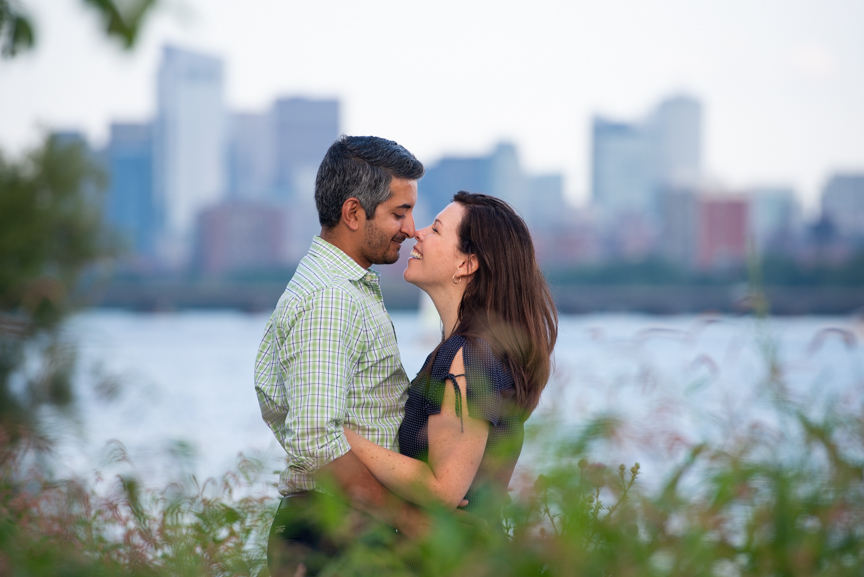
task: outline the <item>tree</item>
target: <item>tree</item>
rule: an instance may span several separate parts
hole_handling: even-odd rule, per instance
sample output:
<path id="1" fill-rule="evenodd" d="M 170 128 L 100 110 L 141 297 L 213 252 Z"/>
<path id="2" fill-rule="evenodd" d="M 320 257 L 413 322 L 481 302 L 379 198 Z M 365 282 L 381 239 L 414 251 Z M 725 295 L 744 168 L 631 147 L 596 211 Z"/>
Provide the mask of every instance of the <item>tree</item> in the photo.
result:
<path id="1" fill-rule="evenodd" d="M 79 0 L 100 17 L 105 35 L 120 41 L 124 48 L 129 49 L 133 47 L 145 20 L 157 3 L 157 0 Z M 29 14 L 13 0 L 0 0 L 0 50 L 4 57 L 13 57 L 22 52 L 34 48 L 37 38 L 36 29 Z"/>
<path id="2" fill-rule="evenodd" d="M 89 267 L 114 254 L 112 234 L 103 223 L 101 193 L 105 186 L 105 175 L 95 163 L 83 144 L 49 136 L 44 144 L 18 161 L 10 161 L 0 152 L 0 424 L 8 429 L 34 431 L 37 427 L 37 416 L 43 406 L 68 407 L 73 399 L 71 376 L 74 365 L 74 349 L 60 338 L 59 331 L 63 321 L 83 303 L 80 287 L 81 274 Z"/>
<path id="3" fill-rule="evenodd" d="M 74 348 L 62 340 L 59 333 L 62 323 L 82 302 L 77 296 L 82 273 L 95 263 L 113 254 L 110 231 L 102 222 L 101 194 L 106 178 L 81 144 L 48 137 L 42 145 L 19 161 L 11 161 L 0 152 L 0 426 L 7 431 L 1 437 L 14 441 L 20 434 L 36 432 L 40 410 L 47 405 L 60 408 L 69 407 L 73 401 L 72 375 L 75 359 Z M 105 36 L 119 40 L 124 49 L 133 48 L 143 24 L 158 0 L 79 0 L 101 18 Z M 36 46 L 36 27 L 26 9 L 27 1 L 0 0 L 0 51 L 3 57 L 11 58 Z"/>

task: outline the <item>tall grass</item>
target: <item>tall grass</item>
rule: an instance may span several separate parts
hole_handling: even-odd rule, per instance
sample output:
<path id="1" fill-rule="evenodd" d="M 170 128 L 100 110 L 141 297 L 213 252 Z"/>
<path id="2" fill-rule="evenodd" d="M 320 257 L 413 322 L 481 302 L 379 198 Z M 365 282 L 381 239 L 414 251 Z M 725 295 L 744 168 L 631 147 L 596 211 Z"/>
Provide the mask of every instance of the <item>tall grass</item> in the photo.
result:
<path id="1" fill-rule="evenodd" d="M 432 512 L 436 524 L 428 536 L 417 543 L 356 537 L 341 556 L 332 559 L 327 575 L 406 575 L 406 559 L 429 575 L 550 576 L 578 575 L 857 576 L 864 574 L 864 419 L 860 407 L 830 406 L 816 412 L 783 394 L 782 372 L 778 372 L 773 407 L 784 434 L 766 435 L 755 427 L 717 446 L 697 443 L 664 479 L 644 484 L 639 464 L 592 463 L 604 443 L 615 437 L 623 423 L 609 418 L 594 420 L 573 437 L 556 439 L 555 458 L 537 477 L 517 479 L 505 512 L 505 533 L 463 526 L 444 512 Z M 0 575 L 266 575 L 266 535 L 275 507 L 274 490 L 267 496 L 255 490 L 263 480 L 263 464 L 246 458 L 219 481 L 174 483 L 158 490 L 142 488 L 132 472 L 88 481 L 51 479 L 31 456 L 42 449 L 33 443 L 3 444 L 0 495 Z M 118 446 L 115 461 L 127 460 Z"/>

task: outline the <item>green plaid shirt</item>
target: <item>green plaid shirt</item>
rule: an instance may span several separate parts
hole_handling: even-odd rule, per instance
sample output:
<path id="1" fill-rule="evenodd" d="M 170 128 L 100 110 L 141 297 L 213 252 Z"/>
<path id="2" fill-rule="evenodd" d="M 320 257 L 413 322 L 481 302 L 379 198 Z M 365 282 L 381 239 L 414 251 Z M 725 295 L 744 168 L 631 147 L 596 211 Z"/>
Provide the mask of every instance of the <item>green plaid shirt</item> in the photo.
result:
<path id="1" fill-rule="evenodd" d="M 343 424 L 379 445 L 398 452 L 398 429 L 403 418 L 409 380 L 402 366 L 393 325 L 383 303 L 377 272 L 364 269 L 342 251 L 316 236 L 307 254 L 301 261 L 268 323 L 257 355 L 255 371 L 256 390 L 263 418 L 287 452 L 287 466 L 280 478 L 279 493 L 288 494 L 315 488 L 313 473 L 350 450 L 342 430 Z"/>

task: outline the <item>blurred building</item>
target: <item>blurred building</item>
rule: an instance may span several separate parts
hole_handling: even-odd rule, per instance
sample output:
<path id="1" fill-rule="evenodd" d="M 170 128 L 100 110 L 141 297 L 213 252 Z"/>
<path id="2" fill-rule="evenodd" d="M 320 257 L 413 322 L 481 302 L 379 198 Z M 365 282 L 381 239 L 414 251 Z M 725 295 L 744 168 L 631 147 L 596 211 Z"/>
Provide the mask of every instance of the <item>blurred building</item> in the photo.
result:
<path id="1" fill-rule="evenodd" d="M 276 165 L 275 148 L 275 132 L 271 115 L 267 113 L 233 113 L 229 115 L 228 136 L 228 197 L 233 199 L 254 200 L 261 200 L 272 196 L 275 184 Z"/>
<path id="2" fill-rule="evenodd" d="M 745 264 L 748 252 L 749 224 L 749 202 L 745 196 L 714 195 L 698 197 L 696 247 L 696 266 L 701 269 L 724 269 L 740 267 Z"/>
<path id="3" fill-rule="evenodd" d="M 682 184 L 692 183 L 700 178 L 702 169 L 702 105 L 697 99 L 684 95 L 677 95 L 663 100 L 654 111 L 647 123 L 654 158 L 652 164 L 659 185 Z"/>
<path id="4" fill-rule="evenodd" d="M 751 207 L 750 222 L 751 234 L 756 248 L 760 254 L 778 254 L 793 255 L 799 248 L 803 225 L 800 202 L 794 190 L 788 188 L 776 187 L 774 188 L 756 188 L 749 191 Z"/>
<path id="5" fill-rule="evenodd" d="M 158 73 L 157 110 L 154 138 L 154 176 L 157 199 L 160 204 L 161 229 L 159 250 L 163 259 L 175 267 L 184 265 L 189 255 L 197 213 L 203 208 L 221 200 L 225 194 L 226 176 L 226 116 L 224 108 L 224 82 L 222 61 L 214 57 L 166 46 Z"/>
<path id="6" fill-rule="evenodd" d="M 599 263 L 606 256 L 601 227 L 595 211 L 588 209 L 576 209 L 564 206 L 556 217 L 557 225 L 532 228 L 532 237 L 539 262 L 545 270 L 563 269 Z"/>
<path id="7" fill-rule="evenodd" d="M 688 96 L 679 95 L 664 100 L 644 119 L 632 122 L 613 121 L 596 115 L 592 127 L 592 201 L 607 218 L 609 226 L 621 228 L 623 223 L 617 222 L 620 215 L 645 215 L 649 218 L 659 216 L 660 208 L 659 194 L 664 187 L 691 184 L 697 181 L 701 174 L 702 108 L 698 100 Z"/>
<path id="8" fill-rule="evenodd" d="M 822 215 L 823 219 L 829 221 L 840 238 L 857 244 L 864 243 L 864 174 L 846 173 L 848 174 L 836 174 L 831 177 L 823 188 L 821 201 Z"/>
<path id="9" fill-rule="evenodd" d="M 625 212 L 652 213 L 654 206 L 655 180 L 652 168 L 652 156 L 651 144 L 648 132 L 641 124 L 616 122 L 595 116 L 592 131 L 592 202 L 607 215 L 615 215 Z"/>
<path id="10" fill-rule="evenodd" d="M 277 99 L 270 113 L 274 134 L 273 138 L 275 165 L 274 198 L 289 210 L 289 237 L 290 257 L 298 261 L 308 249 L 313 236 L 321 231 L 314 200 L 314 185 L 318 168 L 327 150 L 340 135 L 340 102 L 334 99 L 314 99 L 292 97 Z"/>
<path id="11" fill-rule="evenodd" d="M 469 157 L 443 157 L 435 164 L 427 167 L 426 173 L 419 185 L 419 201 L 423 206 L 422 211 L 434 215 L 450 202 L 454 194 L 460 190 L 493 195 L 509 203 L 525 220 L 534 233 L 562 223 L 566 220 L 567 205 L 564 198 L 563 177 L 559 174 L 530 175 L 524 172 L 521 166 L 517 149 L 512 143 L 502 142 L 497 145 L 489 155 Z"/>
<path id="12" fill-rule="evenodd" d="M 110 181 L 107 195 L 105 215 L 108 221 L 122 237 L 126 244 L 125 248 L 135 255 L 152 254 L 157 223 L 153 184 L 153 132 L 151 123 L 112 123 L 110 129 L 110 139 L 106 151 L 106 163 Z"/>
<path id="13" fill-rule="evenodd" d="M 293 197 L 314 193 L 314 181 L 317 170 L 327 150 L 340 135 L 340 108 L 339 101 L 334 99 L 324 99 L 318 100 L 295 97 L 279 98 L 274 104 L 271 114 L 271 121 L 275 132 L 274 139 L 276 166 L 276 186 L 280 193 Z"/>
<path id="14" fill-rule="evenodd" d="M 659 247 L 660 235 L 660 226 L 653 214 L 641 212 L 625 212 L 616 216 L 613 221 L 605 221 L 604 253 L 607 257 L 615 260 L 634 261 L 640 261 L 656 253 Z"/>
<path id="15" fill-rule="evenodd" d="M 550 173 L 552 174 L 526 175 L 524 180 L 525 190 L 525 198 L 521 202 L 525 208 L 524 213 L 528 225 L 534 230 L 539 230 L 545 227 L 557 227 L 570 221 L 568 216 L 572 216 L 572 212 L 568 209 L 564 194 L 564 179 L 562 174 Z"/>
<path id="16" fill-rule="evenodd" d="M 689 188 L 670 188 L 663 195 L 663 216 L 662 243 L 664 255 L 672 262 L 685 268 L 703 270 L 718 270 L 741 267 L 746 263 L 750 233 L 750 201 L 748 196 Z"/>
<path id="17" fill-rule="evenodd" d="M 692 268 L 695 264 L 695 248 L 697 244 L 697 233 L 698 201 L 696 192 L 692 189 L 686 188 L 670 187 L 661 194 L 662 218 L 661 242 L 663 255 L 670 261 L 684 268 Z"/>
<path id="18" fill-rule="evenodd" d="M 426 171 L 418 187 L 418 202 L 429 207 L 432 216 L 451 202 L 454 194 L 461 190 L 477 193 L 494 194 L 492 184 L 491 174 L 492 168 L 489 157 L 443 157 L 437 163 L 426 167 Z"/>
<path id="19" fill-rule="evenodd" d="M 288 261 L 285 249 L 287 233 L 284 210 L 271 204 L 235 200 L 225 202 L 201 211 L 197 220 L 197 264 L 201 271 L 208 275 L 215 276 L 256 272 L 285 266 Z"/>

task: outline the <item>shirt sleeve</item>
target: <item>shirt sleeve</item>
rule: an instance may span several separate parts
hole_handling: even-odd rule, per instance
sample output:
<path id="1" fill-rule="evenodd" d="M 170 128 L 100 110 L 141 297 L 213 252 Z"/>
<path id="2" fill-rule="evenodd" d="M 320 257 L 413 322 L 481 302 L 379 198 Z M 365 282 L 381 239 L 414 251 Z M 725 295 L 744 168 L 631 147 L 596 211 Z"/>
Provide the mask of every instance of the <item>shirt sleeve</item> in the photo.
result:
<path id="1" fill-rule="evenodd" d="M 359 359 L 359 349 L 362 332 L 359 306 L 342 288 L 329 287 L 311 295 L 297 310 L 289 326 L 283 327 L 285 337 L 278 353 L 284 375 L 286 411 L 283 430 L 283 445 L 287 453 L 289 469 L 301 473 L 313 473 L 349 451 L 350 446 L 345 439 L 342 428 L 345 419 L 348 388 Z"/>

